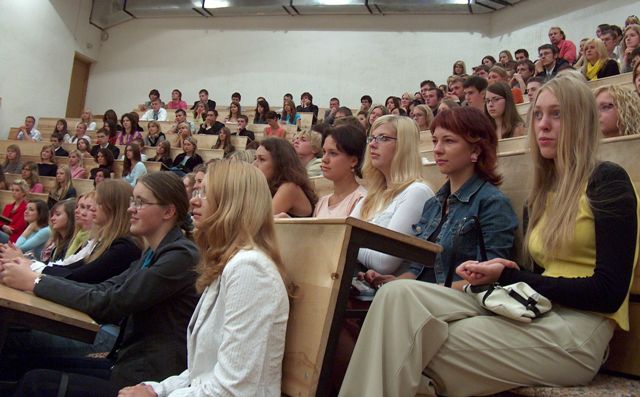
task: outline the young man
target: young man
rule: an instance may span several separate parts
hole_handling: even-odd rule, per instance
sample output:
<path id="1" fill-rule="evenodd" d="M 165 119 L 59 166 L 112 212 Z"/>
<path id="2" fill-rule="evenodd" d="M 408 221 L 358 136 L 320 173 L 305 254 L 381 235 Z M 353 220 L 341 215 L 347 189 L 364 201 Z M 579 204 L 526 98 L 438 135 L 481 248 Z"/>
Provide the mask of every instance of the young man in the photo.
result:
<path id="1" fill-rule="evenodd" d="M 186 117 L 186 113 L 183 109 L 179 109 L 175 111 L 175 122 L 173 126 L 169 129 L 168 133 L 176 133 L 177 127 L 180 123 L 187 123 L 192 133 L 196 133 L 196 127 L 193 121 L 187 121 Z"/>
<path id="2" fill-rule="evenodd" d="M 608 29 L 601 33 L 600 39 L 603 41 L 609 57 L 617 61 L 619 60 L 619 56 L 616 52 L 618 41 L 618 37 L 616 32 L 612 29 Z"/>
<path id="3" fill-rule="evenodd" d="M 147 110 L 140 119 L 142 121 L 149 121 L 153 120 L 158 121 L 167 121 L 167 112 L 161 105 L 161 101 L 156 97 L 151 103 L 151 109 Z"/>
<path id="4" fill-rule="evenodd" d="M 215 110 L 216 105 L 215 101 L 209 99 L 209 94 L 207 90 L 202 88 L 199 92 L 199 100 L 194 102 L 193 107 L 192 105 L 191 110 L 195 110 L 196 107 L 199 102 L 203 102 L 203 103 L 207 104 L 207 109 L 211 110 Z"/>
<path id="5" fill-rule="evenodd" d="M 236 104 L 240 104 L 241 98 L 241 94 L 238 92 L 234 92 L 231 97 L 231 102 Z"/>
<path id="6" fill-rule="evenodd" d="M 465 100 L 468 106 L 476 108 L 484 113 L 485 111 L 485 95 L 488 84 L 487 80 L 477 76 L 470 76 L 465 82 L 463 86 L 464 91 L 465 95 Z"/>
<path id="7" fill-rule="evenodd" d="M 61 133 L 57 132 L 53 133 L 50 140 L 51 140 L 51 144 L 54 149 L 54 153 L 56 157 L 68 157 L 68 153 L 62 146 L 63 140 L 64 142 L 64 137 Z"/>
<path id="8" fill-rule="evenodd" d="M 537 95 L 538 91 L 540 88 L 545 82 L 546 81 L 542 78 L 538 77 L 531 77 L 527 83 L 527 95 L 530 103 L 531 103 L 535 102 Z"/>
<path id="9" fill-rule="evenodd" d="M 559 51 L 559 57 L 565 60 L 570 64 L 572 64 L 576 62 L 577 53 L 575 44 L 571 41 L 567 40 L 565 34 L 560 27 L 551 27 L 548 34 L 551 44 L 557 47 Z"/>
<path id="10" fill-rule="evenodd" d="M 518 62 L 526 60 L 529 60 L 529 54 L 527 50 L 525 49 L 519 49 L 515 51 L 515 60 Z"/>
<path id="11" fill-rule="evenodd" d="M 361 106 L 360 111 L 367 111 L 367 113 L 372 105 L 372 97 L 368 95 L 363 95 L 361 98 Z"/>
<path id="12" fill-rule="evenodd" d="M 218 110 L 208 110 L 206 116 L 205 120 L 198 131 L 198 134 L 219 135 L 220 131 L 225 125 L 222 123 L 217 121 L 218 114 Z"/>
<path id="13" fill-rule="evenodd" d="M 90 153 L 96 159 L 100 148 L 105 148 L 112 152 L 114 159 L 119 159 L 120 150 L 118 147 L 109 143 L 109 136 L 107 132 L 103 127 L 96 132 L 96 142 L 98 143 L 91 148 Z"/>
<path id="14" fill-rule="evenodd" d="M 487 65 L 482 64 L 475 67 L 473 67 L 473 75 L 479 77 L 484 78 L 482 79 L 488 80 L 488 77 L 490 69 Z"/>
<path id="15" fill-rule="evenodd" d="M 423 100 L 426 104 L 426 99 L 427 91 L 432 90 L 430 89 L 436 88 L 436 86 L 434 82 L 430 80 L 425 80 L 420 83 L 420 93 Z"/>
<path id="16" fill-rule="evenodd" d="M 457 77 L 450 81 L 449 88 L 449 92 L 445 96 L 446 98 L 451 99 L 462 104 L 465 95 L 463 90 L 463 86 L 465 79 L 461 77 Z"/>
<path id="17" fill-rule="evenodd" d="M 23 125 L 19 127 L 19 131 L 17 135 L 17 140 L 23 140 L 28 141 L 37 142 L 41 141 L 41 134 L 38 130 L 34 128 L 35 122 L 35 116 L 27 116 Z"/>
<path id="18" fill-rule="evenodd" d="M 301 105 L 296 106 L 296 111 L 300 113 L 309 112 L 313 112 L 313 117 L 312 124 L 317 124 L 318 107 L 312 103 L 313 97 L 309 92 L 304 92 L 301 96 Z"/>
<path id="19" fill-rule="evenodd" d="M 334 97 L 330 99 L 329 105 L 329 109 L 326 110 L 324 116 L 324 123 L 328 125 L 333 125 L 334 120 L 336 116 L 337 111 L 340 106 L 340 102 L 338 98 Z"/>
<path id="20" fill-rule="evenodd" d="M 246 127 L 248 123 L 248 117 L 245 115 L 240 115 L 237 122 L 238 124 L 238 130 L 237 135 L 240 136 L 246 136 L 247 138 L 247 143 L 251 142 L 255 140 L 255 136 L 254 132 L 246 129 Z"/>
<path id="21" fill-rule="evenodd" d="M 268 126 L 265 128 L 264 133 L 265 137 L 275 137 L 284 138 L 286 134 L 286 130 L 280 126 L 278 120 L 277 113 L 272 111 L 268 111 L 266 115 L 266 119 Z"/>
<path id="22" fill-rule="evenodd" d="M 512 87 L 518 87 L 522 89 L 526 88 L 526 84 L 529 79 L 535 74 L 535 67 L 534 63 L 527 59 L 528 60 L 518 61 L 517 63 L 516 72 L 513 76 L 510 82 Z"/>
<path id="23" fill-rule="evenodd" d="M 541 77 L 547 81 L 556 76 L 560 71 L 572 67 L 565 59 L 559 57 L 559 50 L 555 45 L 549 44 L 544 44 L 538 48 L 539 59 L 535 62 L 537 77 Z"/>
<path id="24" fill-rule="evenodd" d="M 437 114 L 439 105 L 444 97 L 444 93 L 438 88 L 434 87 L 430 87 L 423 93 L 421 92 L 426 105 L 430 108 L 435 118 Z"/>

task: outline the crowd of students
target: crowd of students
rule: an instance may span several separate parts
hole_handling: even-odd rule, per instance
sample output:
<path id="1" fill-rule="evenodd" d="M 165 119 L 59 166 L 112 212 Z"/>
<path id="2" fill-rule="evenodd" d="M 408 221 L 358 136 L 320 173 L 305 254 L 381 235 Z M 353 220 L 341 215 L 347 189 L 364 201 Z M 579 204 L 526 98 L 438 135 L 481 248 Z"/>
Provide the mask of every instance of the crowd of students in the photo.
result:
<path id="1" fill-rule="evenodd" d="M 82 396 L 279 395 L 289 304 L 289 286 L 274 234 L 274 217 L 356 217 L 383 227 L 440 244 L 443 248 L 429 268 L 369 249 L 359 250 L 359 278 L 378 290 L 358 338 L 340 392 L 340 396 L 485 395 L 525 385 L 563 386 L 587 383 L 599 371 L 615 328 L 629 329 L 628 295 L 639 247 L 637 194 L 624 168 L 595 156 L 600 138 L 639 133 L 640 75 L 636 18 L 623 30 L 621 47 L 601 56 L 615 27 L 599 26 L 599 39 L 586 40 L 579 54 L 557 26 L 549 30 L 550 43 L 539 47 L 540 60 L 531 63 L 525 50 L 499 52 L 498 61 L 488 55 L 469 77 L 464 62 L 457 61 L 445 90 L 426 80 L 418 93 L 391 97 L 378 106 L 366 94 L 356 117 L 334 97 L 322 123 L 316 121 L 318 109 L 307 91 L 296 108 L 291 95 L 285 96 L 279 116 L 263 97 L 257 100 L 254 123 L 269 123 L 270 132 L 249 150 L 237 151 L 231 143 L 231 130 L 217 120 L 216 104 L 204 89 L 190 109 L 177 89 L 165 106 L 153 89 L 141 120 L 151 120 L 145 137 L 135 112 L 118 118 L 112 110 L 106 111 L 93 148 L 86 133 L 93 121 L 88 109 L 71 137 L 65 119 L 57 123 L 51 144 L 42 148 L 40 163 L 22 162 L 19 145 L 9 145 L 3 170 L 22 174 L 9 185 L 14 201 L 4 207 L 0 238 L 0 279 L 7 285 L 88 313 L 101 324 L 100 344 L 88 345 L 21 328 L 10 331 L 2 354 L 3 374 L 21 378 L 16 395 L 41 396 L 53 395 Z M 518 218 L 507 197 L 498 189 L 503 179 L 497 172 L 497 140 L 526 134 L 531 153 L 534 184 L 526 206 L 522 263 L 514 263 Z M 464 285 L 507 284 L 523 280 L 554 302 L 552 311 L 526 325 L 488 313 L 462 289 Z M 430 131 L 435 164 L 447 180 L 435 194 L 424 182 L 419 147 L 421 131 Z M 615 69 L 610 59 L 622 70 L 632 70 L 636 92 L 608 85 L 592 92 L 585 83 Z M 228 159 L 205 163 L 197 153 L 197 132 L 220 135 L 217 145 Z M 72 178 L 85 176 L 82 160 L 93 157 L 99 165 L 90 172 L 97 189 L 77 198 Z M 169 143 L 158 122 L 166 119 L 166 109 L 176 109 L 175 142 L 184 152 L 171 160 Z M 281 137 L 280 123 L 299 126 L 302 112 L 313 112 L 313 128 L 296 133 L 291 142 Z M 55 175 L 56 185 L 49 202 L 26 200 L 28 193 L 44 191 L 38 175 Z M 146 145 L 158 147 L 154 160 L 164 163 L 166 172 L 147 173 L 140 150 Z M 226 122 L 238 122 L 241 134 L 249 119 L 241 113 L 240 94 L 234 93 Z M 318 198 L 310 178 L 321 174 L 333 184 L 332 193 Z M 64 141 L 78 144 L 69 155 L 69 167 L 55 165 Z M 120 155 L 118 145 L 125 145 L 123 179 L 113 179 L 113 161 Z M 39 140 L 30 115 L 21 131 L 23 139 Z M 518 114 L 515 104 L 527 97 L 532 106 L 525 123 Z M 107 358 L 85 358 L 84 353 L 111 351 Z M 483 236 L 487 259 L 480 258 L 478 232 Z M 186 110 L 193 110 L 196 123 L 186 121 Z"/>

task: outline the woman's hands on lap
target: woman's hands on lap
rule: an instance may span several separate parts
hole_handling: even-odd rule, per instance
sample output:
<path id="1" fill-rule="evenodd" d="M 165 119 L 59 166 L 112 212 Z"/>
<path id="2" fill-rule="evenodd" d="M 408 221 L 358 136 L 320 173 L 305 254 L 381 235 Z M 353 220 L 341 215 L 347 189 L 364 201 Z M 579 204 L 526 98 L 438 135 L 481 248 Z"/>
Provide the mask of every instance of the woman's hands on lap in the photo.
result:
<path id="1" fill-rule="evenodd" d="M 496 258 L 485 262 L 471 261 L 467 261 L 463 263 L 456 268 L 456 273 L 470 284 L 473 285 L 481 285 L 497 282 L 505 268 L 512 268 L 519 269 L 518 265 L 512 261 L 500 258 Z"/>

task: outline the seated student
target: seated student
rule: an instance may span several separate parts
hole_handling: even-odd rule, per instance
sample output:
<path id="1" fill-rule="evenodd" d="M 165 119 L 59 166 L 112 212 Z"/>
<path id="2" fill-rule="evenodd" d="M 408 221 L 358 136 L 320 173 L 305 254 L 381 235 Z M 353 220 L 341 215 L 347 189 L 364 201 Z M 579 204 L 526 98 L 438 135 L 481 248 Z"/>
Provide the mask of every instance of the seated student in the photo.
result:
<path id="1" fill-rule="evenodd" d="M 193 111 L 193 116 L 194 124 L 196 127 L 202 124 L 205 120 L 207 112 L 206 104 L 202 102 L 199 102 L 196 107 Z"/>
<path id="2" fill-rule="evenodd" d="M 159 123 L 155 121 L 150 121 L 147 125 L 148 132 L 144 139 L 144 145 L 147 146 L 155 147 L 161 142 L 166 140 L 166 135 L 162 132 L 161 127 Z"/>
<path id="3" fill-rule="evenodd" d="M 240 102 L 232 102 L 229 106 L 229 112 L 228 116 L 224 119 L 224 123 L 234 123 L 234 124 L 238 122 L 238 118 L 242 115 L 241 111 L 241 107 L 239 103 Z"/>
<path id="4" fill-rule="evenodd" d="M 166 108 L 172 110 L 182 109 L 186 111 L 189 105 L 185 102 L 187 101 L 182 100 L 182 94 L 180 90 L 176 89 L 174 89 L 171 93 L 171 101 L 167 102 L 167 104 Z"/>
<path id="5" fill-rule="evenodd" d="M 91 148 L 90 142 L 87 139 L 83 138 L 79 138 L 76 144 L 76 150 L 85 158 L 89 159 L 93 157 L 90 152 Z"/>
<path id="6" fill-rule="evenodd" d="M 198 249 L 180 230 L 187 216 L 189 201 L 178 177 L 169 173 L 156 172 L 145 176 L 137 183 L 129 209 L 132 218 L 130 233 L 146 240 L 149 246 L 141 258 L 126 264 L 128 270 L 98 285 L 92 285 L 26 271 L 12 263 L 4 264 L 3 276 L 15 280 L 9 286 L 32 291 L 36 295 L 84 312 L 100 323 L 121 323 L 121 336 L 116 343 L 118 352 L 113 365 L 103 379 L 70 373 L 66 395 L 86 395 L 87 386 L 94 397 L 115 396 L 120 388 L 147 380 L 160 380 L 184 370 L 187 364 L 186 329 L 198 299 L 194 286 L 197 275 L 194 269 L 199 260 Z M 23 379 L 17 395 L 46 396 L 57 392 L 61 372 L 38 370 L 28 373 Z"/>
<path id="7" fill-rule="evenodd" d="M 356 116 L 359 121 L 366 132 L 369 128 L 368 119 L 368 112 L 364 110 L 360 110 L 357 114 L 357 116 Z"/>
<path id="8" fill-rule="evenodd" d="M 44 187 L 40 181 L 38 171 L 38 167 L 36 163 L 31 161 L 25 162 L 22 168 L 21 175 L 22 179 L 26 182 L 29 188 L 29 193 L 44 193 Z"/>
<path id="9" fill-rule="evenodd" d="M 636 134 L 640 133 L 640 120 L 637 115 L 640 114 L 640 97 L 634 91 L 622 87 L 618 85 L 606 85 L 598 88 L 594 91 L 599 117 L 601 131 L 605 138 L 626 135 Z"/>
<path id="10" fill-rule="evenodd" d="M 456 290 L 432 284 L 406 280 L 389 283 L 378 291 L 366 319 L 339 396 L 415 395 L 419 391 L 432 395 L 490 395 L 520 386 L 568 386 L 586 384 L 595 376 L 607 355 L 608 344 L 616 327 L 629 329 L 628 294 L 638 253 L 638 202 L 629 176 L 620 166 L 609 162 L 600 162 L 594 154 L 600 139 L 595 101 L 589 87 L 573 78 L 561 76 L 550 81 L 541 90 L 531 111 L 529 140 L 533 164 L 534 184 L 528 203 L 528 225 L 524 239 L 525 257 L 530 258 L 542 274 L 522 270 L 513 262 L 498 258 L 486 262 L 468 261 L 457 267 L 458 275 L 474 286 L 496 283 L 505 285 L 523 281 L 553 302 L 551 311 L 529 323 L 508 320 L 488 312 L 471 296 Z"/>
<path id="11" fill-rule="evenodd" d="M 624 32 L 624 38 L 622 42 L 620 62 L 622 68 L 621 72 L 624 73 L 631 72 L 633 69 L 632 61 L 633 57 L 632 54 L 635 49 L 640 48 L 640 25 L 636 24 L 632 24 L 625 27 Z"/>
<path id="12" fill-rule="evenodd" d="M 420 131 L 424 131 L 428 130 L 433 119 L 434 118 L 433 113 L 429 107 L 425 105 L 418 105 L 413 108 L 413 113 L 412 117 L 417 124 Z"/>
<path id="13" fill-rule="evenodd" d="M 51 135 L 50 141 L 51 139 L 51 145 L 53 149 L 54 155 L 58 157 L 68 157 L 68 153 L 61 144 L 64 142 L 64 137 L 61 133 L 55 132 Z"/>
<path id="14" fill-rule="evenodd" d="M 544 83 L 546 81 L 542 78 L 538 77 L 533 77 L 528 80 L 527 85 L 527 96 L 529 103 L 534 103 L 537 96 L 537 93 Z"/>
<path id="15" fill-rule="evenodd" d="M 98 167 L 92 170 L 96 176 L 93 178 L 94 182 L 94 190 L 101 183 L 105 180 L 107 179 L 111 179 L 113 174 L 109 169 L 105 168 Z"/>
<path id="16" fill-rule="evenodd" d="M 156 147 L 156 155 L 150 159 L 150 161 L 159 162 L 167 169 L 171 168 L 173 164 L 173 160 L 171 157 L 171 149 L 170 145 L 168 141 L 161 141 Z"/>
<path id="17" fill-rule="evenodd" d="M 85 108 L 87 109 L 84 109 L 80 117 L 80 121 L 86 124 L 87 126 L 87 130 L 93 131 L 96 130 L 96 123 L 93 119 L 93 115 L 91 109 Z"/>
<path id="18" fill-rule="evenodd" d="M 191 110 L 194 110 L 197 106 L 198 102 L 201 102 L 206 104 L 206 108 L 209 110 L 215 110 L 216 106 L 216 102 L 210 99 L 209 98 L 209 94 L 207 90 L 202 88 L 199 92 L 199 100 L 194 102 L 193 107 L 192 105 Z"/>
<path id="19" fill-rule="evenodd" d="M 371 108 L 370 109 L 368 117 L 369 130 L 368 128 L 367 132 L 367 136 L 369 136 L 371 131 L 371 127 L 377 118 L 378 118 L 384 115 L 388 115 L 389 113 L 387 109 L 384 105 L 376 105 Z"/>
<path id="20" fill-rule="evenodd" d="M 509 85 L 510 77 L 506 70 L 499 66 L 495 66 L 491 68 L 487 80 L 489 85 L 499 82 L 503 82 Z M 523 94 L 523 90 L 517 87 L 510 87 L 515 104 L 524 103 Z"/>
<path id="21" fill-rule="evenodd" d="M 308 176 L 311 177 L 320 176 L 322 172 L 320 167 L 322 162 L 321 158 L 322 152 L 322 136 L 319 132 L 305 130 L 295 134 L 293 140 L 293 146 L 300 161 L 306 170 Z"/>
<path id="22" fill-rule="evenodd" d="M 439 106 L 438 107 L 438 112 L 446 110 L 450 110 L 454 108 L 460 107 L 460 104 L 450 99 L 443 99 Z"/>
<path id="23" fill-rule="evenodd" d="M 21 140 L 37 142 L 42 141 L 41 134 L 38 130 L 34 128 L 35 122 L 36 121 L 34 116 L 27 116 L 23 125 L 19 127 L 19 131 L 17 135 L 16 139 Z"/>
<path id="24" fill-rule="evenodd" d="M 238 92 L 234 92 L 231 96 L 231 103 L 235 103 L 240 104 L 241 100 L 241 94 Z"/>
<path id="25" fill-rule="evenodd" d="M 139 144 L 133 143 L 126 146 L 122 177 L 124 181 L 130 184 L 132 188 L 136 185 L 138 179 L 147 174 L 147 170 L 141 158 L 141 154 Z"/>
<path id="26" fill-rule="evenodd" d="M 70 171 L 72 179 L 85 179 L 87 176 L 87 171 L 84 167 L 84 156 L 77 150 L 72 150 L 69 154 L 69 158 L 68 162 Z"/>
<path id="27" fill-rule="evenodd" d="M 109 179 L 114 177 L 114 160 L 112 152 L 108 149 L 100 148 L 96 157 L 97 167 L 92 168 L 90 171 L 90 179 L 96 179 L 96 174 L 99 170 L 103 171 L 107 171 Z"/>
<path id="28" fill-rule="evenodd" d="M 201 125 L 199 131 L 198 129 L 198 134 L 218 135 L 220 131 L 225 125 L 217 120 L 218 114 L 217 110 L 208 110 L 206 113 L 206 117 L 204 121 Z"/>
<path id="29" fill-rule="evenodd" d="M 266 115 L 266 119 L 268 126 L 264 130 L 264 137 L 273 137 L 284 138 L 286 134 L 286 129 L 280 126 L 279 121 L 278 123 L 277 113 L 272 111 L 268 111 Z"/>
<path id="30" fill-rule="evenodd" d="M 183 143 L 184 139 L 192 137 L 192 133 L 190 128 L 188 124 L 186 123 L 180 123 L 177 127 L 176 132 L 176 136 L 172 146 L 176 147 L 181 148 Z"/>
<path id="31" fill-rule="evenodd" d="M 313 114 L 312 124 L 317 124 L 317 118 L 319 109 L 316 105 L 312 103 L 314 97 L 308 92 L 303 92 L 301 95 L 301 104 L 295 108 L 298 113 L 312 112 Z"/>
<path id="32" fill-rule="evenodd" d="M 559 57 L 559 50 L 555 45 L 549 44 L 542 44 L 538 49 L 539 59 L 534 62 L 536 69 L 536 76 L 542 78 L 547 81 L 555 77 L 560 71 L 571 68 L 571 65 L 564 59 Z"/>
<path id="33" fill-rule="evenodd" d="M 291 100 L 286 100 L 284 103 L 282 113 L 280 118 L 280 122 L 284 124 L 292 125 L 296 125 L 299 129 L 301 126 L 301 116 L 297 113 L 295 103 Z"/>
<path id="34" fill-rule="evenodd" d="M 249 143 L 255 140 L 255 136 L 254 132 L 246 129 L 248 122 L 248 117 L 245 115 L 240 115 L 237 122 L 238 124 L 238 132 L 235 134 L 238 136 L 246 136 L 247 138 L 247 143 Z"/>
<path id="35" fill-rule="evenodd" d="M 66 142 L 68 138 L 69 134 L 68 125 L 66 119 L 58 119 L 54 128 L 52 135 L 53 137 L 53 134 L 59 134 L 61 135 L 63 139 L 61 142 Z"/>
<path id="36" fill-rule="evenodd" d="M 338 98 L 334 97 L 330 99 L 329 104 L 329 108 L 325 111 L 324 116 L 323 123 L 329 125 L 329 126 L 333 125 L 334 119 L 335 121 L 335 116 L 337 111 L 340 106 L 340 101 Z"/>
<path id="37" fill-rule="evenodd" d="M 140 152 L 141 161 L 144 162 L 148 161 L 148 157 L 147 156 L 144 152 L 145 151 L 144 140 L 140 138 L 132 140 L 132 144 L 137 144 L 139 148 Z M 126 159 L 124 153 L 121 157 L 121 161 L 122 160 Z"/>
<path id="38" fill-rule="evenodd" d="M 103 127 L 96 132 L 96 142 L 97 144 L 92 147 L 90 153 L 93 158 L 96 158 L 101 147 L 102 148 L 107 149 L 111 151 L 113 155 L 114 159 L 119 157 L 120 150 L 117 146 L 110 143 L 108 133 Z"/>
<path id="39" fill-rule="evenodd" d="M 477 76 L 471 76 L 464 82 L 463 87 L 464 92 L 465 96 L 465 101 L 467 104 L 467 106 L 473 107 L 483 112 L 485 111 L 485 101 L 486 89 L 488 86 L 488 80 Z"/>
<path id="40" fill-rule="evenodd" d="M 56 163 L 55 154 L 52 145 L 46 145 L 41 148 L 40 154 L 40 162 L 36 164 L 38 168 L 38 174 L 41 176 L 55 176 L 58 167 Z"/>
<path id="41" fill-rule="evenodd" d="M 51 233 L 48 224 L 49 213 L 47 204 L 41 200 L 30 200 L 27 204 L 24 214 L 24 219 L 27 226 L 15 243 L 15 247 L 24 253 L 31 253 L 34 258 L 40 258 L 41 252 L 49 238 Z"/>
<path id="42" fill-rule="evenodd" d="M 198 228 L 196 240 L 203 254 L 198 270 L 199 276 L 195 287 L 203 294 L 187 330 L 188 365 L 186 370 L 159 382 L 149 381 L 120 390 L 121 396 L 190 395 L 276 396 L 281 394 L 282 364 L 285 346 L 285 337 L 289 311 L 288 291 L 284 281 L 286 276 L 277 246 L 273 243 L 275 234 L 270 207 L 269 190 L 258 170 L 242 162 L 221 161 L 211 164 L 201 191 L 192 200 L 195 222 Z"/>
<path id="43" fill-rule="evenodd" d="M 84 139 L 88 141 L 90 144 L 91 140 L 90 137 L 86 134 L 87 126 L 85 123 L 79 122 L 76 126 L 73 135 L 68 137 L 67 143 L 71 143 L 76 144 L 80 139 Z"/>
<path id="44" fill-rule="evenodd" d="M 508 50 L 502 50 L 499 54 L 498 61 L 498 65 L 507 70 L 512 69 L 510 70 L 515 70 L 515 61 L 510 51 Z"/>
<path id="45" fill-rule="evenodd" d="M 236 150 L 234 146 L 231 142 L 231 132 L 229 128 L 223 127 L 220 131 L 217 142 L 213 147 L 213 149 L 223 149 L 224 153 L 224 158 L 228 158 L 228 156 L 232 154 Z"/>
<path id="46" fill-rule="evenodd" d="M 4 243 L 11 242 L 15 243 L 27 226 L 27 223 L 25 222 L 24 215 L 27 205 L 26 197 L 29 191 L 29 187 L 25 181 L 17 178 L 11 185 L 10 188 L 14 201 L 11 203 L 5 205 L 2 212 L 2 216 L 11 220 L 11 222 L 7 223 L 0 220 L 0 243 Z"/>
<path id="47" fill-rule="evenodd" d="M 366 144 L 366 135 L 359 128 L 349 125 L 342 125 L 327 129 L 323 146 L 323 154 L 321 167 L 323 176 L 333 182 L 333 193 L 324 196 L 319 199 L 314 210 L 313 216 L 320 218 L 343 217 L 349 216 L 357 203 L 366 195 L 366 189 L 357 183 L 356 177 L 362 178 L 361 168 Z"/>
<path id="48" fill-rule="evenodd" d="M 278 216 L 301 217 L 308 217 L 312 215 L 317 198 L 305 169 L 302 165 L 291 143 L 283 139 L 275 138 L 265 138 L 256 152 L 256 158 L 253 165 L 262 171 L 266 178 L 270 188 L 273 199 L 273 214 Z"/>
<path id="49" fill-rule="evenodd" d="M 49 239 L 45 244 L 38 259 L 46 263 L 50 261 L 54 261 L 63 259 L 68 248 L 74 233 L 75 224 L 74 220 L 75 200 L 71 199 L 67 200 L 59 201 L 49 210 L 50 217 L 49 224 L 51 235 Z"/>
<path id="50" fill-rule="evenodd" d="M 77 193 L 73 185 L 72 181 L 72 177 L 70 169 L 67 165 L 61 165 L 57 170 L 55 178 L 56 178 L 54 189 L 49 194 L 49 198 L 48 203 L 50 208 L 57 202 L 65 200 L 76 197 Z"/>
<path id="51" fill-rule="evenodd" d="M 22 167 L 23 165 L 21 161 L 21 151 L 19 145 L 12 144 L 8 146 L 7 145 L 7 149 L 4 163 L 2 164 L 2 168 L 4 173 L 15 174 L 21 173 Z"/>
<path id="52" fill-rule="evenodd" d="M 433 268 L 425 268 L 417 264 L 410 266 L 410 271 L 397 277 L 415 279 L 444 285 L 450 271 L 466 260 L 480 260 L 477 234 L 478 226 L 482 232 L 488 258 L 510 258 L 513 254 L 517 218 L 508 199 L 496 188 L 503 180 L 497 172 L 497 138 L 494 127 L 484 113 L 472 107 L 459 107 L 438 114 L 431 127 L 435 160 L 440 172 L 447 176 L 447 181 L 435 195 L 425 203 L 420 222 L 413 226 L 414 235 L 443 246 L 443 252 L 437 254 Z M 384 276 L 370 269 L 363 278 L 375 287 L 397 278 L 391 275 Z M 462 283 L 457 281 L 453 285 Z"/>
<path id="53" fill-rule="evenodd" d="M 183 153 L 178 154 L 174 160 L 171 170 L 177 172 L 180 177 L 180 173 L 185 174 L 191 172 L 196 165 L 204 163 L 203 159 L 200 155 L 196 153 L 197 149 L 197 142 L 193 137 L 188 137 L 183 140 L 182 145 Z"/>
<path id="54" fill-rule="evenodd" d="M 257 101 L 257 103 L 254 117 L 253 122 L 253 124 L 267 124 L 266 115 L 270 110 L 269 105 L 267 101 L 263 99 Z"/>
<path id="55" fill-rule="evenodd" d="M 127 113 L 121 117 L 121 123 L 123 127 L 123 130 L 117 133 L 116 141 L 118 145 L 126 145 L 131 143 L 134 139 L 138 138 L 142 138 L 141 129 L 138 123 L 137 115 L 133 113 Z"/>
<path id="56" fill-rule="evenodd" d="M 152 106 L 152 102 L 155 100 L 159 100 L 161 104 L 161 106 L 164 106 L 164 104 L 160 98 L 160 94 L 158 90 L 156 89 L 151 89 L 148 95 L 148 99 L 150 100 L 144 102 L 144 103 L 139 106 L 139 110 L 143 111 L 148 109 Z"/>
<path id="57" fill-rule="evenodd" d="M 371 136 L 369 136 L 363 168 L 364 179 L 369 182 L 367 196 L 359 202 L 353 211 L 352 216 L 401 233 L 408 234 L 412 232 L 411 226 L 419 221 L 422 208 L 427 200 L 433 196 L 431 189 L 421 181 L 421 161 L 419 151 L 419 132 L 416 123 L 408 117 L 389 115 L 380 117 L 373 123 Z M 357 260 L 366 267 L 382 274 L 392 274 L 401 273 L 401 259 L 369 249 L 360 249 Z"/>
<path id="58" fill-rule="evenodd" d="M 576 47 L 574 43 L 569 40 L 567 40 L 565 34 L 560 27 L 551 27 L 549 31 L 548 36 L 552 45 L 558 48 L 558 52 L 559 58 L 566 60 L 570 64 L 574 64 L 576 61 Z"/>
<path id="59" fill-rule="evenodd" d="M 599 39 L 590 39 L 585 44 L 585 61 L 581 71 L 587 80 L 591 81 L 610 76 L 617 75 L 620 73 L 618 63 L 613 59 L 609 58 L 608 52 L 603 42 Z"/>
<path id="60" fill-rule="evenodd" d="M 485 96 L 486 109 L 485 113 L 489 115 L 495 127 L 495 131 L 499 139 L 523 136 L 525 132 L 523 121 L 518 113 L 515 103 L 511 94 L 511 90 L 507 84 L 502 82 L 498 82 L 488 86 Z"/>
<path id="61" fill-rule="evenodd" d="M 527 59 L 526 60 L 518 61 L 516 67 L 516 71 L 513 75 L 509 82 L 510 86 L 513 88 L 519 88 L 522 92 L 526 93 L 526 85 L 529 79 L 535 75 L 535 66 L 533 62 Z"/>
<path id="62" fill-rule="evenodd" d="M 85 244 L 89 239 L 91 230 L 93 226 L 93 220 L 95 216 L 96 207 L 95 200 L 95 189 L 78 197 L 74 214 L 75 228 L 72 236 L 70 240 L 69 245 L 64 253 L 62 258 L 52 259 L 48 262 L 43 259 L 43 263 L 57 263 L 62 264 L 61 262 L 70 258 L 77 254 L 83 249 L 87 248 Z M 76 262 L 71 258 L 67 264 Z M 82 254 L 82 257 L 87 256 Z"/>

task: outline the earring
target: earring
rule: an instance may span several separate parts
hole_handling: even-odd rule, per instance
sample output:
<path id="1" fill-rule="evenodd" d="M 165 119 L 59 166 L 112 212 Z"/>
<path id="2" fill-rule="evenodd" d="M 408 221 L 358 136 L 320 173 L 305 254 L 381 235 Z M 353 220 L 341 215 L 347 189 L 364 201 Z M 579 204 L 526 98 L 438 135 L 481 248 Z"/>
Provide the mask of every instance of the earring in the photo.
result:
<path id="1" fill-rule="evenodd" d="M 478 160 L 478 155 L 474 153 L 472 153 L 471 156 L 471 161 L 472 163 L 476 163 Z"/>

